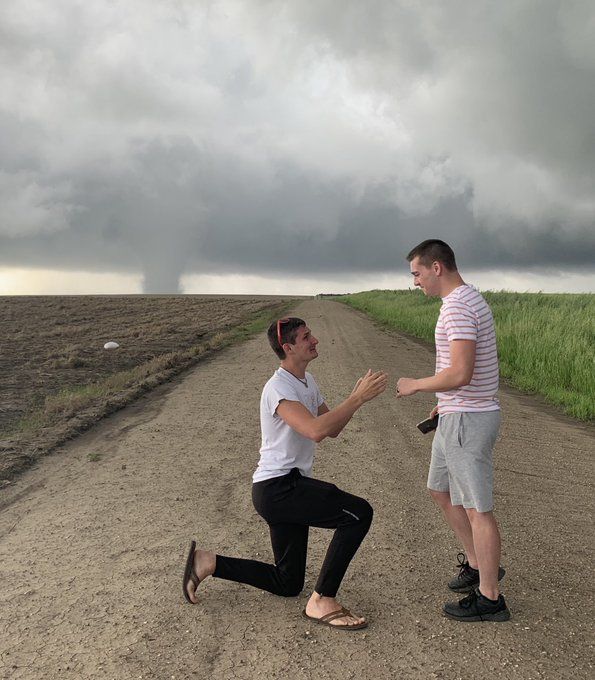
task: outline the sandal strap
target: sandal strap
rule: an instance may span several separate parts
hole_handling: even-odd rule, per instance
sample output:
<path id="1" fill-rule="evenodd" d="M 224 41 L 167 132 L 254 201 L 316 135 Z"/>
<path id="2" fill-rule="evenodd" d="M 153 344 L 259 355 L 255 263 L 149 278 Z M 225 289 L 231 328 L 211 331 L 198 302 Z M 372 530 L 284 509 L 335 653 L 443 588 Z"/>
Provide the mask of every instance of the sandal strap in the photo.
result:
<path id="1" fill-rule="evenodd" d="M 195 571 L 195 568 L 193 563 L 192 567 L 189 574 L 189 579 L 193 584 L 196 590 L 201 581 L 197 575 Z M 196 552 L 196 548 L 192 554 L 192 558 L 194 563 L 194 558 Z"/>
<path id="2" fill-rule="evenodd" d="M 327 614 L 319 618 L 320 622 L 329 623 L 335 619 L 342 618 L 348 616 L 354 618 L 352 614 L 346 608 L 342 607 L 339 609 L 334 611 Z"/>

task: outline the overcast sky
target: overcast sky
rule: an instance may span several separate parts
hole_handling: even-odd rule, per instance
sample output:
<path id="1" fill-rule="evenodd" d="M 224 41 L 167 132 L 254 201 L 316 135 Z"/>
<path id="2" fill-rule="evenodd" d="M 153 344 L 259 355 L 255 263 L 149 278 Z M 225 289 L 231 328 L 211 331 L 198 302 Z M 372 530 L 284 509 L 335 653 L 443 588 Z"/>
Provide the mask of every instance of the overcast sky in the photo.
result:
<path id="1" fill-rule="evenodd" d="M 532 1 L 288 0 L 203 1 L 16 0 L 0 3 L 0 293 L 174 292 L 314 292 L 407 286 L 406 252 L 424 238 L 441 237 L 454 247 L 461 271 L 483 287 L 497 289 L 595 291 L 595 4 L 590 0 Z"/>

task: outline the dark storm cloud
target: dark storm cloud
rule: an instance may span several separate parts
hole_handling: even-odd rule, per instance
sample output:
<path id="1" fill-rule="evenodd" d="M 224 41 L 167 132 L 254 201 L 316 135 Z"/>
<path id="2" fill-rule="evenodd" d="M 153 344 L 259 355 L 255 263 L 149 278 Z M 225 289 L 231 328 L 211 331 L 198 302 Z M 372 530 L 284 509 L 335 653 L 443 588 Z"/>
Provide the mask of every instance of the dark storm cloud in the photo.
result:
<path id="1" fill-rule="evenodd" d="M 0 74 L 8 96 L 0 114 L 0 201 L 0 264 L 143 273 L 147 292 L 174 292 L 184 272 L 271 274 L 383 272 L 401 268 L 404 254 L 423 238 L 440 237 L 452 243 L 461 265 L 506 269 L 592 267 L 595 260 L 595 77 L 595 53 L 585 27 L 595 23 L 590 3 L 474 3 L 444 8 L 443 3 L 426 3 L 421 10 L 408 3 L 296 2 L 209 3 L 199 10 L 194 3 L 157 3 L 139 16 L 140 5 L 130 2 L 111 7 L 92 2 L 82 7 L 66 1 L 55 9 L 38 2 L 38 12 L 0 11 L 0 33 L 7 37 Z"/>

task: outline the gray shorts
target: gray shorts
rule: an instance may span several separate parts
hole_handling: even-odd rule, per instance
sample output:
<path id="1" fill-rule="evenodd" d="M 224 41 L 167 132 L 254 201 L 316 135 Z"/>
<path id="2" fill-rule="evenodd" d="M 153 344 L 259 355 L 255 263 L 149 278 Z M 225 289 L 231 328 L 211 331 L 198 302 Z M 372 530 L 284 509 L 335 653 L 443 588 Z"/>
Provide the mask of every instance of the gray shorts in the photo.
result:
<path id="1" fill-rule="evenodd" d="M 487 512 L 493 510 L 493 470 L 492 453 L 499 429 L 501 417 L 500 411 L 474 412 L 450 413 L 440 416 L 432 447 L 432 453 L 427 485 L 429 489 L 444 492 L 450 492 L 451 503 L 466 508 L 473 508 L 479 512 Z"/>

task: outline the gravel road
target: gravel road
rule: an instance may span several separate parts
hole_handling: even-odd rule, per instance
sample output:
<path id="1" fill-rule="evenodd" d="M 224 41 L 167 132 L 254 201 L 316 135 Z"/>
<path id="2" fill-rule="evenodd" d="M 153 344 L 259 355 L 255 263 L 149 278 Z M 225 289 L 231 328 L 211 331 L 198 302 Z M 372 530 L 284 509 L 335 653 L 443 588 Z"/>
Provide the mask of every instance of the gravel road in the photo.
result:
<path id="1" fill-rule="evenodd" d="M 421 435 L 414 425 L 428 414 L 433 402 L 429 394 L 396 401 L 393 386 L 400 375 L 421 376 L 433 370 L 433 352 L 423 343 L 380 329 L 359 313 L 332 301 L 307 300 L 295 308 L 320 340 L 320 357 L 310 366 L 330 407 L 339 403 L 367 367 L 389 371 L 391 389 L 358 412 L 341 436 L 318 446 L 314 474 L 370 500 L 376 512 L 372 526 L 339 591 L 343 603 L 371 620 L 366 631 L 336 631 L 311 624 L 300 616 L 331 535 L 327 530 L 311 530 L 306 589 L 299 597 L 284 599 L 244 586 L 209 578 L 200 588 L 200 603 L 192 608 L 181 597 L 181 573 L 189 539 L 227 555 L 271 559 L 267 527 L 251 507 L 250 486 L 259 446 L 258 402 L 261 388 L 277 365 L 263 335 L 217 354 L 180 379 L 158 389 L 59 450 L 0 493 L 0 676 L 14 679 L 149 678 L 278 679 L 490 678 L 593 678 L 593 568 L 594 428 L 563 417 L 541 402 L 507 389 L 502 390 L 503 426 L 496 450 L 496 506 L 503 533 L 503 562 L 508 572 L 502 586 L 513 616 L 509 623 L 462 624 L 442 618 L 441 605 L 451 596 L 444 583 L 454 574 L 458 547 L 424 489 L 432 435 Z"/>

